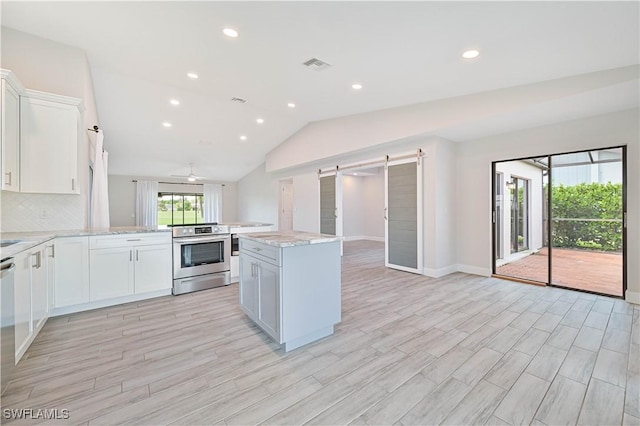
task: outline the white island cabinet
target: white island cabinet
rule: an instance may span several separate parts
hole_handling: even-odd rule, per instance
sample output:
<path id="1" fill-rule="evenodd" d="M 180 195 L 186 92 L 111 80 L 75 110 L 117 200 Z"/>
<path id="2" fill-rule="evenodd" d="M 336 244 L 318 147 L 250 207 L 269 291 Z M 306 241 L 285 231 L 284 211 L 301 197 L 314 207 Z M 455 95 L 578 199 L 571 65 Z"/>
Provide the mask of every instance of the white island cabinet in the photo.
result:
<path id="1" fill-rule="evenodd" d="M 283 345 L 285 351 L 289 351 L 319 339 L 333 334 L 335 324 L 341 321 L 341 272 L 340 237 L 302 232 L 268 232 L 259 234 L 239 234 L 240 250 L 240 303 L 243 310 L 253 321 L 278 343 Z"/>

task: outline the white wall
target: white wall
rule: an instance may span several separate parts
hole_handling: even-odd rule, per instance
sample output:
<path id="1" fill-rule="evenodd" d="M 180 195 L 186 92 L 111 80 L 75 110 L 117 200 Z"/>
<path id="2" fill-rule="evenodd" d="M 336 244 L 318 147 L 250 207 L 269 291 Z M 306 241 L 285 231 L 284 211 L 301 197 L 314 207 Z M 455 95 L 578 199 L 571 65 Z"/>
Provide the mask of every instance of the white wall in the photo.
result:
<path id="1" fill-rule="evenodd" d="M 367 213 L 367 209 L 364 203 L 365 198 L 363 193 L 364 179 L 360 177 L 348 175 L 344 175 L 342 180 L 343 186 L 343 234 L 346 238 L 353 237 L 363 236 L 363 219 Z"/>
<path id="2" fill-rule="evenodd" d="M 626 144 L 628 148 L 627 180 L 628 184 L 628 284 L 627 299 L 640 304 L 640 273 L 639 269 L 640 249 L 640 138 L 638 122 L 639 109 L 629 110 L 515 132 L 458 144 L 457 149 L 459 178 L 457 203 L 458 221 L 457 255 L 460 270 L 487 275 L 491 273 L 491 162 L 513 158 L 534 157 L 546 154 L 567 152 Z"/>
<path id="3" fill-rule="evenodd" d="M 264 163 L 237 182 L 237 221 L 251 221 L 269 223 L 273 224 L 277 226 L 278 222 L 278 180 L 266 175 Z M 298 191 L 294 182 L 294 197 Z M 295 218 L 294 220 L 294 229 L 295 227 Z"/>
<path id="4" fill-rule="evenodd" d="M 109 175 L 109 188 L 110 210 L 111 226 L 136 226 L 135 211 L 136 185 L 132 180 L 147 180 L 165 182 L 185 183 L 183 179 L 179 179 L 162 177 L 148 177 L 117 175 Z M 233 182 L 218 182 L 224 183 L 222 204 L 223 208 L 221 222 L 234 222 L 238 220 L 237 211 L 237 183 Z M 202 192 L 202 186 L 194 187 L 190 185 L 159 184 L 159 191 L 175 191 L 182 192 L 189 191 Z"/>
<path id="5" fill-rule="evenodd" d="M 363 206 L 362 224 L 363 228 L 362 235 L 369 238 L 384 240 L 385 232 L 384 209 L 384 174 L 381 168 L 376 175 L 368 176 L 361 177 L 362 182 Z"/>
<path id="6" fill-rule="evenodd" d="M 85 108 L 83 125 L 89 128 L 99 123 L 90 68 L 84 51 L 29 34 L 2 27 L 1 32 L 2 44 L 1 67 L 12 71 L 26 88 L 83 99 Z M 13 194 L 3 198 L 2 231 L 13 231 L 48 230 L 63 229 L 81 229 L 87 227 L 89 198 L 88 178 L 89 174 L 89 150 L 96 133 L 81 132 L 78 142 L 78 171 L 80 195 Z M 45 218 L 41 217 L 42 209 L 50 209 L 61 204 L 65 207 L 49 214 Z M 108 129 L 105 144 L 108 150 Z M 22 211 L 24 216 L 16 216 Z M 33 220 L 24 220 L 28 217 Z"/>
<path id="7" fill-rule="evenodd" d="M 537 250 L 541 248 L 543 244 L 543 207 L 542 170 L 538 167 L 522 161 L 511 161 L 496 164 L 496 172 L 503 172 L 503 183 L 502 192 L 503 196 L 502 211 L 502 241 L 505 259 L 511 258 L 511 207 L 510 192 L 506 187 L 506 183 L 512 181 L 514 177 L 521 178 L 529 180 L 529 206 L 527 214 L 528 222 L 528 246 L 529 250 Z"/>
<path id="8" fill-rule="evenodd" d="M 382 168 L 367 170 L 376 174 L 363 176 L 343 175 L 343 234 L 348 239 L 370 239 L 383 241 L 385 234 L 384 209 L 384 173 Z"/>
<path id="9" fill-rule="evenodd" d="M 316 172 L 307 172 L 293 176 L 294 206 L 293 229 L 296 230 L 311 232 L 320 232 L 320 212 L 319 181 Z"/>
<path id="10" fill-rule="evenodd" d="M 435 168 L 435 176 L 425 182 L 428 186 L 435 186 L 435 203 L 432 208 L 435 212 L 435 237 L 431 240 L 435 247 L 435 270 L 430 275 L 441 276 L 447 273 L 454 272 L 457 260 L 456 245 L 457 226 L 456 221 L 457 216 L 456 203 L 456 186 L 458 178 L 454 143 L 440 138 L 435 145 L 435 160 L 425 162 L 425 168 Z"/>

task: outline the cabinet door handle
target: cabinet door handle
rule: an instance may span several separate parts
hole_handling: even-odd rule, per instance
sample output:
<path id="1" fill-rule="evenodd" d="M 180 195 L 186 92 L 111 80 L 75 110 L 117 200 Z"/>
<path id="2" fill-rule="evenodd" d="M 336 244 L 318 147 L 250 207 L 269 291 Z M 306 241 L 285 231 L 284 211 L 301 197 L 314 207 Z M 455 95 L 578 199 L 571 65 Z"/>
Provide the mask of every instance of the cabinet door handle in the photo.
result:
<path id="1" fill-rule="evenodd" d="M 55 244 L 51 244 L 53 245 L 47 246 L 51 248 L 51 253 L 49 257 L 54 258 L 55 258 Z"/>
<path id="2" fill-rule="evenodd" d="M 75 183 L 76 179 L 74 178 L 70 179 L 72 180 L 72 191 L 75 191 Z"/>
<path id="3" fill-rule="evenodd" d="M 5 185 L 11 186 L 12 182 L 12 172 L 6 172 L 5 175 L 5 177 L 8 177 L 8 182 L 6 178 L 5 180 Z"/>
<path id="4" fill-rule="evenodd" d="M 42 256 L 42 251 L 37 251 L 39 252 L 33 253 L 30 255 L 35 258 L 35 263 L 36 264 L 32 263 L 31 267 L 35 269 L 37 269 L 41 268 L 42 264 L 41 262 Z"/>
<path id="5" fill-rule="evenodd" d="M 133 250 L 130 250 L 130 263 L 133 259 Z"/>
<path id="6" fill-rule="evenodd" d="M 136 261 L 140 260 L 139 259 L 139 250 L 136 249 L 135 251 L 136 253 Z"/>
<path id="7" fill-rule="evenodd" d="M 127 239 L 128 242 L 141 241 L 141 239 L 139 238 L 135 239 Z"/>

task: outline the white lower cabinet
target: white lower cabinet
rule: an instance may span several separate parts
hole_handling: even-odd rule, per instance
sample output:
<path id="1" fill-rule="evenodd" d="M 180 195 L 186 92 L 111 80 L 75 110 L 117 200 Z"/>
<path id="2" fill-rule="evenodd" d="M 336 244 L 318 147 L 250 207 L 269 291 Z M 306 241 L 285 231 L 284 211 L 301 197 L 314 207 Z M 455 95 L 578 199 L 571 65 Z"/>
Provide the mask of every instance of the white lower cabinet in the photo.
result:
<path id="1" fill-rule="evenodd" d="M 171 233 L 151 233 L 146 234 L 106 235 L 90 237 L 90 302 L 150 292 L 171 289 L 172 285 L 172 258 Z"/>
<path id="2" fill-rule="evenodd" d="M 157 244 L 145 246 L 135 246 L 135 278 L 134 293 L 138 294 L 161 290 L 171 289 L 172 285 L 172 248 L 170 244 Z"/>
<path id="3" fill-rule="evenodd" d="M 239 257 L 238 255 L 232 255 L 230 258 L 230 271 L 231 281 L 234 282 L 238 282 L 240 274 Z"/>
<path id="4" fill-rule="evenodd" d="M 257 267 L 258 271 L 258 320 L 263 329 L 274 338 L 281 339 L 280 328 L 280 268 L 265 262 L 259 262 Z"/>
<path id="5" fill-rule="evenodd" d="M 46 244 L 42 244 L 35 249 L 31 254 L 31 283 L 32 305 L 32 330 L 36 331 L 41 329 L 49 315 L 49 304 L 48 275 L 47 268 L 48 264 L 46 256 Z"/>
<path id="6" fill-rule="evenodd" d="M 240 290 L 241 296 L 241 305 L 245 312 L 268 334 L 279 343 L 283 343 L 280 331 L 280 267 L 253 256 L 242 253 L 240 254 L 241 270 Z"/>
<path id="7" fill-rule="evenodd" d="M 15 349 L 16 363 L 20 360 L 49 316 L 50 296 L 48 279 L 49 275 L 47 268 L 48 264 L 46 256 L 47 248 L 46 244 L 42 244 L 14 256 L 16 270 L 14 275 L 15 291 Z"/>
<path id="8" fill-rule="evenodd" d="M 53 296 L 54 302 L 54 307 L 60 308 L 89 302 L 89 236 L 81 236 L 79 237 L 64 237 L 55 239 L 54 256 L 55 269 L 54 273 L 55 281 L 53 284 L 54 292 Z"/>
<path id="9" fill-rule="evenodd" d="M 260 328 L 288 351 L 332 334 L 335 326 L 341 320 L 341 261 L 339 241 L 315 244 L 286 246 L 280 247 L 240 237 L 240 307 Z"/>
<path id="10" fill-rule="evenodd" d="M 90 301 L 95 301 L 130 295 L 134 293 L 134 274 L 133 249 L 124 247 L 126 248 L 110 248 L 94 250 L 90 250 Z"/>
<path id="11" fill-rule="evenodd" d="M 240 303 L 243 309 L 252 319 L 257 317 L 257 302 L 258 292 L 257 294 L 258 277 L 256 273 L 256 259 L 250 256 L 245 255 L 243 256 L 239 256 L 240 282 Z"/>
<path id="12" fill-rule="evenodd" d="M 15 358 L 17 363 L 28 347 L 31 333 L 31 281 L 31 257 L 29 252 L 22 252 L 14 257 L 14 262 L 16 266 L 14 277 L 14 293 L 15 303 L 14 307 L 15 313 Z"/>

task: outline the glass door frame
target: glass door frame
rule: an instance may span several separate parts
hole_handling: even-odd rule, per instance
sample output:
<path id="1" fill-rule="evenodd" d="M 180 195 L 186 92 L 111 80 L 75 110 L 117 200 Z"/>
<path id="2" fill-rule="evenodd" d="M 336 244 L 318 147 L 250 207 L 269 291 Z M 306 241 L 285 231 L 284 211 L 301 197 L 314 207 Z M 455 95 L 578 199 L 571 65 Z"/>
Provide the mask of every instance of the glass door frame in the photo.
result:
<path id="1" fill-rule="evenodd" d="M 492 259 L 492 276 L 505 279 L 537 285 L 554 287 L 617 298 L 625 299 L 627 287 L 627 145 L 617 145 L 613 146 L 585 149 L 541 155 L 535 155 L 524 157 L 501 160 L 491 162 L 491 199 Z M 606 150 L 607 149 L 621 149 L 622 155 L 622 211 L 623 215 L 622 238 L 622 297 L 562 286 L 553 283 L 552 279 L 553 239 L 553 218 L 552 214 L 553 198 L 552 190 L 553 180 L 553 170 L 552 157 L 569 154 L 586 153 L 594 151 Z M 498 163 L 544 158 L 548 158 L 548 188 L 544 193 L 547 198 L 546 211 L 547 216 L 548 254 L 548 260 L 547 283 L 497 274 L 497 268 L 497 240 L 496 179 L 497 167 Z"/>

